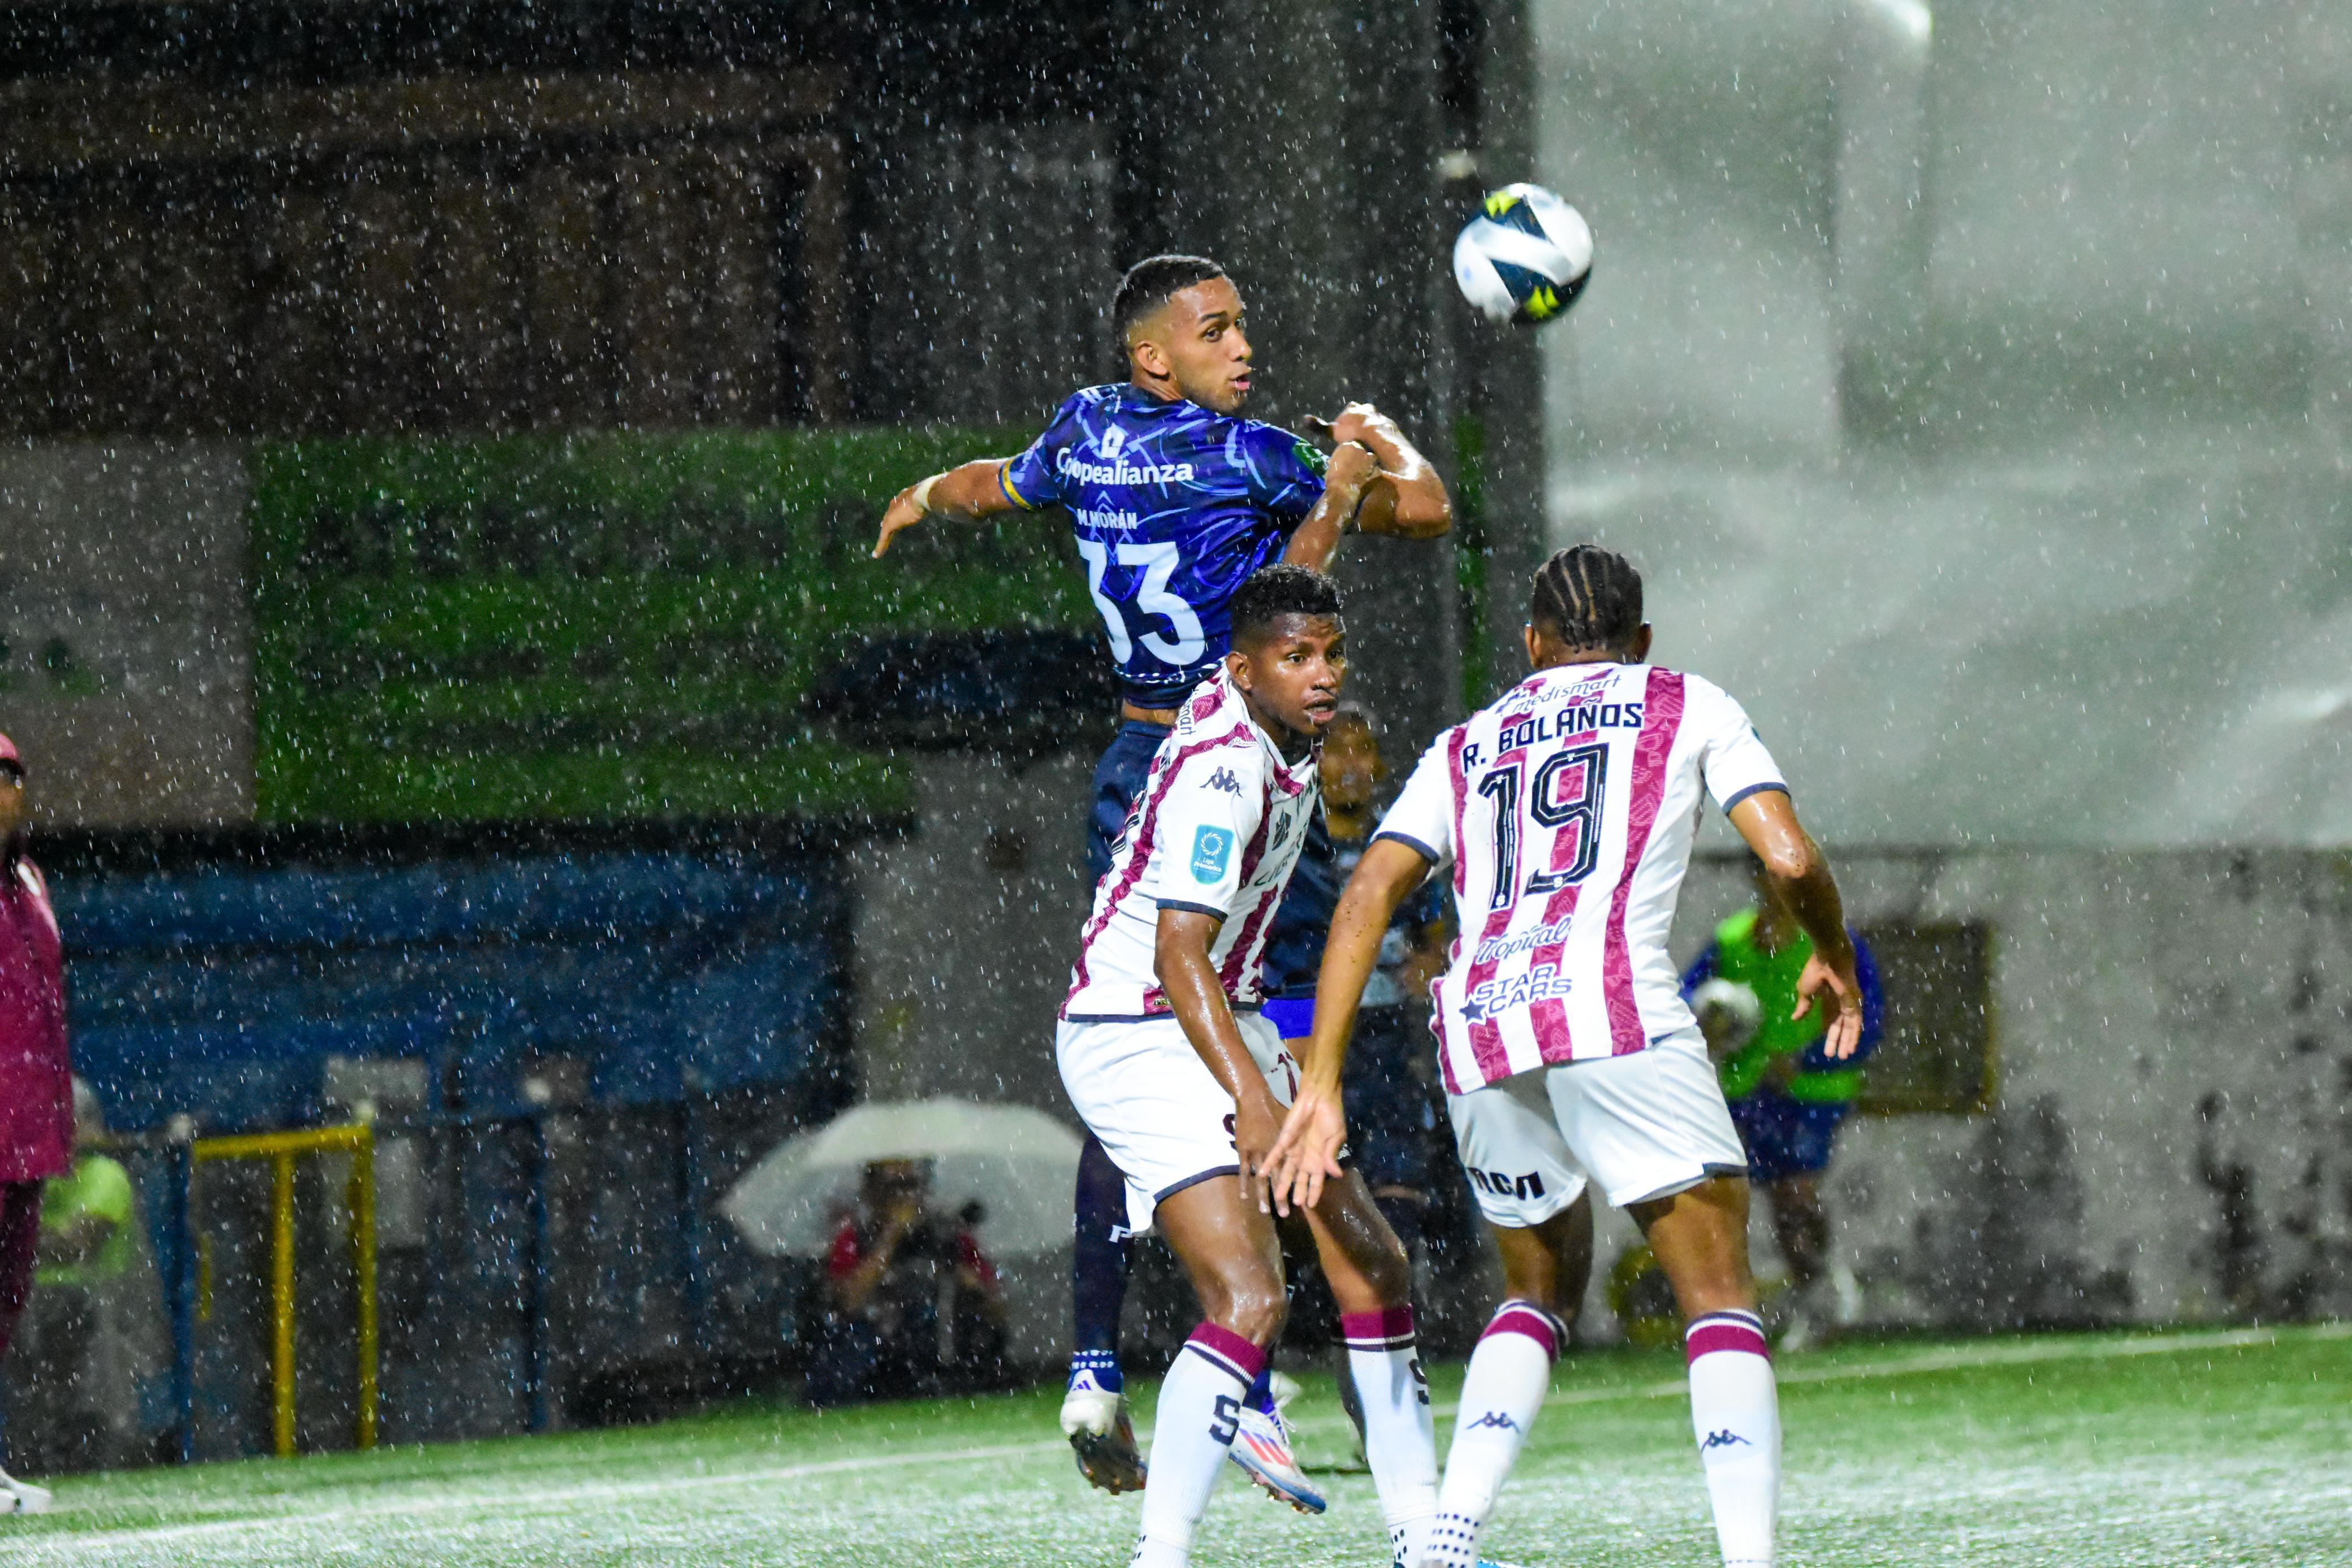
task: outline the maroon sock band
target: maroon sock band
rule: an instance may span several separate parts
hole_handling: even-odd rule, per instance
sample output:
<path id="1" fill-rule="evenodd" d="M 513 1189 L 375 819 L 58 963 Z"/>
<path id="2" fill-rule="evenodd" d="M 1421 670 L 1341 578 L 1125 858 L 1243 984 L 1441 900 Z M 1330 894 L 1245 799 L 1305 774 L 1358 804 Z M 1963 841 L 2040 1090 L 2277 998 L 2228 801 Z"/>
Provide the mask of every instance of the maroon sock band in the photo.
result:
<path id="1" fill-rule="evenodd" d="M 1230 1372 L 1245 1385 L 1253 1383 L 1266 1365 L 1267 1353 L 1245 1338 L 1212 1322 L 1199 1323 L 1187 1341 L 1186 1348 Z"/>
<path id="2" fill-rule="evenodd" d="M 1528 1302 L 1515 1300 L 1506 1301 L 1491 1320 L 1481 1337 L 1507 1333 L 1518 1333 L 1534 1340 L 1543 1350 L 1548 1358 L 1557 1360 L 1562 1326 L 1557 1318 Z"/>
<path id="3" fill-rule="evenodd" d="M 1405 1348 L 1412 1344 L 1415 1332 L 1412 1311 L 1409 1305 L 1389 1308 L 1369 1312 L 1341 1314 L 1339 1321 L 1342 1338 L 1349 1349 L 1379 1350 Z"/>
<path id="4" fill-rule="evenodd" d="M 1751 1354 L 1769 1359 L 1769 1345 L 1762 1333 L 1759 1321 L 1748 1313 L 1727 1312 L 1711 1314 L 1694 1321 L 1686 1332 L 1686 1360 L 1695 1361 L 1703 1354 L 1723 1352 Z"/>

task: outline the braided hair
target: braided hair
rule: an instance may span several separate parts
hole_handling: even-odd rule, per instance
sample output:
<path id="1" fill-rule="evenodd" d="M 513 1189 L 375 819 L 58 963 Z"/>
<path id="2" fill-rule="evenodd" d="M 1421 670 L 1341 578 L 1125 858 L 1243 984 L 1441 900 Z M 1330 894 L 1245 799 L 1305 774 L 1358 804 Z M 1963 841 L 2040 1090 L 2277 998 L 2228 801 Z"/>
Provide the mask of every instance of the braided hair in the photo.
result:
<path id="1" fill-rule="evenodd" d="M 1643 623 L 1643 581 L 1640 573 L 1624 557 L 1595 544 L 1586 543 L 1556 552 L 1534 573 L 1529 620 L 1538 632 L 1571 649 L 1622 648 L 1629 644 Z"/>

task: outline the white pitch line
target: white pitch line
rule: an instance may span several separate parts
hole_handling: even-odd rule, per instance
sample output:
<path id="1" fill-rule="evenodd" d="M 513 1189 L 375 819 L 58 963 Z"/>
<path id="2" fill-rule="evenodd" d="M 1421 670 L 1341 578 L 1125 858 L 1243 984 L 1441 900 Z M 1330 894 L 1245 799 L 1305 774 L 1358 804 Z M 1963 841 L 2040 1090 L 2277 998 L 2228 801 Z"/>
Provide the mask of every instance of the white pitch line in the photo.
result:
<path id="1" fill-rule="evenodd" d="M 394 1501 L 291 1514 L 256 1514 L 197 1523 L 111 1532 L 37 1537 L 21 1542 L 26 1549 L 56 1552 L 164 1543 L 262 1529 L 305 1528 L 371 1519 L 394 1519 L 497 1507 L 534 1509 L 574 1502 L 603 1501 L 730 1488 L 904 1464 L 973 1462 L 1060 1450 L 1066 1446 L 1063 1439 L 948 1450 L 906 1450 L 718 1475 L 657 1478 L 638 1482 L 596 1483 L 538 1491 L 486 1491 Z"/>
<path id="2" fill-rule="evenodd" d="M 716 1490 L 911 1463 L 964 1463 L 1059 1451 L 1065 1445 L 1057 1439 L 948 1450 L 904 1450 L 712 1476 L 667 1477 L 635 1482 L 589 1484 L 535 1492 L 497 1491 L 436 1496 L 294 1514 L 267 1514 L 117 1532 L 38 1537 L 19 1542 L 22 1549 L 54 1556 L 182 1541 L 268 1528 L 302 1528 L 375 1518 L 398 1519 L 496 1507 L 531 1508 Z M 2282 1330 L 2254 1329 L 1964 1347 L 1836 1366 L 1801 1367 L 1779 1374 L 1782 1385 L 1861 1380 L 2021 1364 L 2106 1359 L 2222 1349 L 2275 1346 L 2284 1339 L 2332 1340 L 2352 1336 L 2352 1320 Z M 1567 1390 L 1549 1396 L 1546 1405 L 1568 1406 L 1685 1396 L 1687 1385 L 1678 1380 L 1611 1389 Z M 1292 1424 L 1303 1429 L 1335 1425 L 1339 1418 L 1326 1416 Z M 1458 1413 L 1458 1404 L 1434 1406 L 1438 1417 Z"/>
<path id="3" fill-rule="evenodd" d="M 2284 1340 L 2329 1340 L 2352 1337 L 2352 1319 L 2284 1328 L 2195 1332 L 2131 1337 L 2048 1340 L 2027 1343 L 1976 1345 L 1832 1366 L 1782 1368 L 1776 1365 L 1776 1382 L 1782 1386 L 1878 1378 L 2023 1364 L 2109 1359 L 2221 1349 L 2275 1346 Z M 1551 1394 L 1545 1401 L 1546 1406 L 1570 1406 L 1687 1396 L 1687 1382 L 1678 1380 L 1605 1389 L 1572 1389 Z M 1345 1417 L 1321 1416 L 1289 1424 L 1304 1428 L 1335 1425 Z M 1441 1417 L 1459 1413 L 1456 1403 L 1434 1406 L 1433 1415 Z"/>

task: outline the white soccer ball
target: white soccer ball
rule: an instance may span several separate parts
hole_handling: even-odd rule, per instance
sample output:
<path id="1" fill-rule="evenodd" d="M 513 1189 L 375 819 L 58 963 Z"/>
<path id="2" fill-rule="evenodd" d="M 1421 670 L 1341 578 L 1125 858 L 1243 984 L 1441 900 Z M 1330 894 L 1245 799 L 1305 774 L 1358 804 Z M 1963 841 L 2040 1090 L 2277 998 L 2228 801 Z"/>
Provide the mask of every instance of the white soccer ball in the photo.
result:
<path id="1" fill-rule="evenodd" d="M 1753 1040 L 1761 1023 L 1761 1002 L 1751 988 L 1740 982 L 1715 977 L 1704 982 L 1692 993 L 1691 1005 L 1712 1048 L 1719 1051 L 1737 1051 Z"/>
<path id="2" fill-rule="evenodd" d="M 1454 248 L 1454 267 L 1458 287 L 1471 304 L 1493 321 L 1540 323 L 1566 312 L 1588 282 L 1595 247 L 1591 229 L 1579 211 L 1549 190 L 1524 182 L 1504 187 L 1486 196 L 1481 212 L 1462 227 Z"/>

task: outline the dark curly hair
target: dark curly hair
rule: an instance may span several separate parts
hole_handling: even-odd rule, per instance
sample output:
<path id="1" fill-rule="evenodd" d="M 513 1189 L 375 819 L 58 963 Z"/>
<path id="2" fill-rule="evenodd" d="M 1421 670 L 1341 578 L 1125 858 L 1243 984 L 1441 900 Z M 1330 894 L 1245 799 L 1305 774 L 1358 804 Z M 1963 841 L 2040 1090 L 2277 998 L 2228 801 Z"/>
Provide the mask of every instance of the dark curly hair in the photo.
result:
<path id="1" fill-rule="evenodd" d="M 1229 612 L 1232 641 L 1235 645 L 1261 643 L 1283 616 L 1300 615 L 1339 619 L 1344 604 L 1338 584 L 1327 575 L 1299 565 L 1276 564 L 1260 569 L 1244 582 L 1231 600 Z"/>

